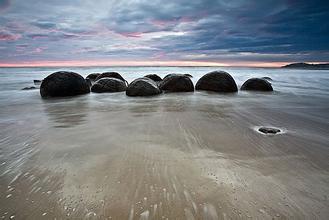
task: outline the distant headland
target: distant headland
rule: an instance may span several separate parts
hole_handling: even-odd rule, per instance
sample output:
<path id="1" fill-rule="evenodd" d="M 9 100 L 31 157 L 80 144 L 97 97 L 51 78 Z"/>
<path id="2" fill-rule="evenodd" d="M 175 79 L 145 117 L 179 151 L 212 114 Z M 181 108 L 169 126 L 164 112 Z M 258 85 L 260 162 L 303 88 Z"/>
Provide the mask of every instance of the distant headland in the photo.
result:
<path id="1" fill-rule="evenodd" d="M 284 68 L 288 68 L 305 69 L 329 69 L 329 63 L 316 64 L 302 63 L 291 63 L 293 64 L 289 64 L 281 67 Z"/>

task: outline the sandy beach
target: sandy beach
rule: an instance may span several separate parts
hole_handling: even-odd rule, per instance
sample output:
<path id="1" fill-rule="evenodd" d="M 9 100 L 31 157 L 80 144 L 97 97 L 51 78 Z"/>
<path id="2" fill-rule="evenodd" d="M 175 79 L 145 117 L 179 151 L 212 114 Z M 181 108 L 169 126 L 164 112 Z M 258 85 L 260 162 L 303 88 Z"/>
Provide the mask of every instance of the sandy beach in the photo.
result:
<path id="1" fill-rule="evenodd" d="M 123 93 L 107 94 L 91 94 L 70 98 L 43 100 L 37 91 L 20 91 L 10 88 L 2 93 L 0 117 L 0 218 L 7 219 L 232 219 L 329 219 L 329 141 L 327 133 L 329 127 L 328 106 L 328 74 L 321 75 L 324 79 L 310 82 L 315 88 L 323 84 L 322 90 L 300 87 L 297 79 L 309 81 L 301 74 L 294 72 L 287 82 L 267 69 L 267 74 L 273 78 L 274 92 L 270 94 L 255 92 L 240 92 L 231 96 L 204 92 L 169 94 L 145 98 L 130 98 Z M 257 126 L 268 126 L 280 127 L 284 132 L 277 135 L 265 135 L 257 132 Z M 240 78 L 239 70 L 230 70 L 240 86 L 244 78 Z M 197 80 L 204 70 L 196 70 L 193 80 Z M 124 76 L 133 78 L 128 73 Z M 304 95 L 311 90 L 312 94 Z"/>

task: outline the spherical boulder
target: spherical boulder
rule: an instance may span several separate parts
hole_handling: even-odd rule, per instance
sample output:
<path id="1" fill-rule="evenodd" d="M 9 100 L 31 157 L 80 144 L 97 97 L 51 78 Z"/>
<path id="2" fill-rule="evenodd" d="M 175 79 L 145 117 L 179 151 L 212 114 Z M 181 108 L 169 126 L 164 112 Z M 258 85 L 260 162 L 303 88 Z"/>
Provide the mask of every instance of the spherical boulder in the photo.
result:
<path id="1" fill-rule="evenodd" d="M 120 79 L 112 78 L 105 77 L 100 79 L 93 84 L 91 88 L 91 92 L 99 93 L 103 93 L 107 92 L 111 93 L 116 92 L 121 92 L 126 90 L 127 88 L 126 83 Z"/>
<path id="2" fill-rule="evenodd" d="M 151 79 L 144 77 L 143 78 L 139 78 L 130 83 L 126 91 L 126 95 L 129 96 L 151 96 L 156 95 L 161 93 L 161 91 L 155 82 Z"/>
<path id="3" fill-rule="evenodd" d="M 77 73 L 65 71 L 60 71 L 51 74 L 44 79 L 41 84 L 40 89 L 40 93 L 42 97 L 61 97 L 78 95 L 85 94 L 90 92 L 90 88 L 86 81 L 82 76 Z"/>
<path id="4" fill-rule="evenodd" d="M 192 78 L 194 77 L 190 74 L 184 74 L 184 75 L 189 77 Z"/>
<path id="5" fill-rule="evenodd" d="M 86 78 L 86 79 L 90 79 L 91 81 L 95 81 L 97 77 L 101 75 L 100 73 L 93 73 L 89 74 Z"/>
<path id="6" fill-rule="evenodd" d="M 171 75 L 167 75 L 160 84 L 160 89 L 165 91 L 168 92 L 192 92 L 194 91 L 194 87 L 193 83 L 189 77 L 185 75 L 181 74 L 169 74 Z"/>
<path id="7" fill-rule="evenodd" d="M 224 71 L 214 71 L 209 73 L 208 73 L 201 77 L 196 84 L 196 90 L 203 90 L 210 91 L 227 93 L 232 92 L 237 92 L 238 90 L 237 86 L 232 76 L 228 73 Z"/>
<path id="8" fill-rule="evenodd" d="M 273 91 L 273 89 L 271 83 L 264 79 L 256 78 L 250 78 L 252 79 L 248 79 L 241 87 L 241 90 L 261 91 Z"/>
<path id="9" fill-rule="evenodd" d="M 155 74 L 147 74 L 149 75 L 145 75 L 144 77 L 149 78 L 156 82 L 162 81 L 162 78 L 159 76 Z"/>
<path id="10" fill-rule="evenodd" d="M 119 79 L 125 82 L 127 82 L 119 73 L 115 72 L 105 72 L 101 74 L 96 78 L 96 81 L 102 78 L 105 78 L 106 77 Z"/>

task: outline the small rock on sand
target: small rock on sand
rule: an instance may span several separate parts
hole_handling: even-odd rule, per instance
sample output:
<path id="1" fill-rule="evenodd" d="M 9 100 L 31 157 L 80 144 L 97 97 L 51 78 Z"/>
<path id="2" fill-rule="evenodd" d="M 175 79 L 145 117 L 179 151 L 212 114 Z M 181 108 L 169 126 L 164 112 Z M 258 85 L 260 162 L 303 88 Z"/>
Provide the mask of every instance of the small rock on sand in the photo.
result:
<path id="1" fill-rule="evenodd" d="M 31 90 L 38 89 L 34 86 L 30 86 L 32 87 L 26 87 L 21 90 Z"/>
<path id="2" fill-rule="evenodd" d="M 266 134 L 276 134 L 280 132 L 281 132 L 281 130 L 276 128 L 266 127 L 261 127 L 257 130 L 260 132 Z"/>

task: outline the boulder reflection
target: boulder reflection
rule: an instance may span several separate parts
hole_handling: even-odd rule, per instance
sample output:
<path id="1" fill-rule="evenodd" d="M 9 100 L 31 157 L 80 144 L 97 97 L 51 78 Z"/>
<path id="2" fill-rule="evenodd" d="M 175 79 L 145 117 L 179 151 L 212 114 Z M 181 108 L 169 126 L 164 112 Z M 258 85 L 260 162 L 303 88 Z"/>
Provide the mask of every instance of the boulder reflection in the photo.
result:
<path id="1" fill-rule="evenodd" d="M 62 99 L 44 100 L 44 110 L 48 116 L 49 120 L 53 123 L 53 127 L 62 128 L 68 128 L 77 126 L 82 124 L 86 122 L 88 111 L 88 105 L 87 100 L 74 98 L 60 98 Z"/>

